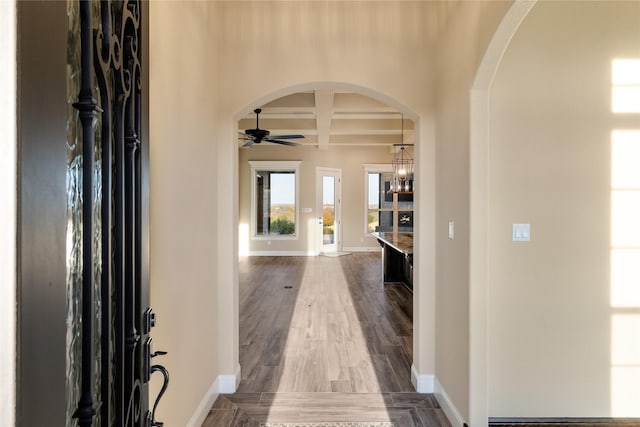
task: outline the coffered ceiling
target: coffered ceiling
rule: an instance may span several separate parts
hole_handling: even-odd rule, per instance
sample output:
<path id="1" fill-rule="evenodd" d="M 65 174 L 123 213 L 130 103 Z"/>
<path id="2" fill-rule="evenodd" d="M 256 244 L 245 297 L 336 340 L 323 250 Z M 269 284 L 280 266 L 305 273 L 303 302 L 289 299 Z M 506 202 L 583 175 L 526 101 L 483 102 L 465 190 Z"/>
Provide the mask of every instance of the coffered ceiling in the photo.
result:
<path id="1" fill-rule="evenodd" d="M 279 135 L 299 134 L 304 135 L 305 139 L 296 139 L 295 142 L 310 146 L 317 146 L 320 150 L 341 146 L 390 146 L 401 143 L 410 144 L 414 142 L 414 122 L 402 116 L 398 110 L 370 97 L 352 92 L 336 91 L 323 89 L 314 91 L 296 93 L 282 97 L 256 108 L 263 108 L 260 116 L 259 127 L 270 131 L 272 137 Z M 254 113 L 240 120 L 238 124 L 239 132 L 256 127 L 256 118 Z M 246 141 L 239 139 L 240 148 Z M 263 143 L 260 146 L 271 146 L 275 144 Z"/>

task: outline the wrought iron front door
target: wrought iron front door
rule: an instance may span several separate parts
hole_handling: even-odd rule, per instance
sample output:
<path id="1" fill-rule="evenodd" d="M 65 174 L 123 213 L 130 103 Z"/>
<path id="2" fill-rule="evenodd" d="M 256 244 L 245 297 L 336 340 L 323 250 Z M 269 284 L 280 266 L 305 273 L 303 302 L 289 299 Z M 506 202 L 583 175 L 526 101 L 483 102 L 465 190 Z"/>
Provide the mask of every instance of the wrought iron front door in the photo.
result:
<path id="1" fill-rule="evenodd" d="M 149 406 L 148 382 L 152 373 L 158 371 L 164 376 L 163 394 L 169 376 L 163 366 L 152 364 L 152 358 L 162 352 L 153 353 L 150 332 L 155 322 L 155 315 L 149 306 L 148 245 L 148 143 L 146 136 L 146 99 L 143 68 L 143 18 L 140 1 L 68 0 L 69 31 L 68 78 L 69 116 L 67 186 L 69 219 L 68 240 L 69 336 L 68 343 L 68 424 L 83 426 L 161 426 Z"/>

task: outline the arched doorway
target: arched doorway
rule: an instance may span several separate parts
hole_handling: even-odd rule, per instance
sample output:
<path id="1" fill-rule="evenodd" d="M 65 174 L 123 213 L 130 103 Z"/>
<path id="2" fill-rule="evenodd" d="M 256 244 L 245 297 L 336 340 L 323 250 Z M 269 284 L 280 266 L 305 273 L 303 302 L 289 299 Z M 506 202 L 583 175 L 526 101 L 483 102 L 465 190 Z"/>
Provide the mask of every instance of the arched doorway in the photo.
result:
<path id="1" fill-rule="evenodd" d="M 237 153 L 237 123 L 250 114 L 253 109 L 274 100 L 295 94 L 316 91 L 328 91 L 346 93 L 353 93 L 370 98 L 374 101 L 386 106 L 387 112 L 409 118 L 414 124 L 416 179 L 419 183 L 415 196 L 414 232 L 424 237 L 414 247 L 414 257 L 420 260 L 420 266 L 414 270 L 414 306 L 420 307 L 414 318 L 414 332 L 412 380 L 419 392 L 433 392 L 433 320 L 433 268 L 422 269 L 423 266 L 434 266 L 433 236 L 432 231 L 434 215 L 433 191 L 434 161 L 433 151 L 434 141 L 429 132 L 419 133 L 422 117 L 390 97 L 371 89 L 356 85 L 332 82 L 302 84 L 279 90 L 260 98 L 245 106 L 233 118 L 233 129 L 228 128 L 233 134 L 233 146 L 226 152 L 233 157 L 233 176 L 239 177 L 236 181 L 241 182 Z M 238 306 L 238 271 L 233 272 L 234 290 L 228 296 L 228 304 L 233 302 L 234 312 L 226 313 L 224 325 L 233 324 L 232 328 L 226 328 L 228 342 L 233 342 L 235 351 L 234 372 L 230 377 L 229 392 L 239 383 L 238 330 L 239 319 Z M 237 215 L 234 219 L 234 230 L 243 229 Z M 234 248 L 242 247 L 243 243 L 238 241 L 238 232 L 233 237 L 235 241 Z M 238 188 L 234 200 L 234 205 L 238 205 L 240 191 Z M 236 251 L 233 256 L 233 264 L 237 266 L 238 256 Z M 364 178 L 360 177 L 357 185 L 362 185 Z M 421 165 L 425 165 L 425 172 L 421 173 Z M 392 161 L 390 153 L 387 162 Z"/>
<path id="2" fill-rule="evenodd" d="M 488 196 L 489 104 L 489 95 L 494 76 L 500 64 L 502 57 L 515 33 L 535 4 L 536 0 L 514 2 L 494 34 L 490 43 L 477 70 L 471 91 L 470 104 L 470 210 L 470 332 L 470 376 L 469 383 L 470 421 L 471 425 L 486 425 L 488 418 L 488 362 L 487 358 L 488 344 L 487 322 L 488 318 L 487 296 L 488 292 L 488 216 L 489 202 Z"/>

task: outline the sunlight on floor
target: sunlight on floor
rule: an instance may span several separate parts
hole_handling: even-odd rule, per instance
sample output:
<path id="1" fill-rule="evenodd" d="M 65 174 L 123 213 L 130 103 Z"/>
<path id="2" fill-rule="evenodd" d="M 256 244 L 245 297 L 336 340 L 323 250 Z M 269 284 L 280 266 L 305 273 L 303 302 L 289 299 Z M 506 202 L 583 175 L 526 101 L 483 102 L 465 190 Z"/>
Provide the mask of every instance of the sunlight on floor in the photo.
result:
<path id="1" fill-rule="evenodd" d="M 611 131 L 611 232 L 610 301 L 612 309 L 611 328 L 611 415 L 615 417 L 640 417 L 640 220 L 640 137 L 640 130 L 620 130 Z M 640 59 L 617 59 L 612 61 L 612 112 L 617 113 L 640 113 Z"/>
<path id="2" fill-rule="evenodd" d="M 328 268 L 340 264 L 323 257 L 313 257 L 307 262 L 299 290 L 284 351 L 285 357 L 277 392 L 311 392 L 352 391 L 360 393 L 379 393 L 380 389 L 371 355 L 368 349 L 367 340 L 352 300 L 345 275 L 340 268 Z M 388 415 L 382 411 L 375 411 L 375 421 L 389 421 Z M 384 407 L 384 397 L 379 394 L 374 396 L 368 395 L 366 399 L 380 399 L 374 406 Z M 280 397 L 280 399 L 290 399 L 290 396 Z"/>

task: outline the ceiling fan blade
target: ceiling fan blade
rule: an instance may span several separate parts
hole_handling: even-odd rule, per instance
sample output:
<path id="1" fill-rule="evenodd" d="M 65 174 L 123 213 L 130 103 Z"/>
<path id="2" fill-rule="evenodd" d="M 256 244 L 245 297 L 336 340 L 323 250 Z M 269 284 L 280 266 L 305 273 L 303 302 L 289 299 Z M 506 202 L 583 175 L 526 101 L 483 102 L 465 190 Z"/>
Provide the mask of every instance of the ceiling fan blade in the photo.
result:
<path id="1" fill-rule="evenodd" d="M 275 135 L 271 136 L 271 138 L 278 139 L 298 139 L 305 138 L 304 135 L 295 134 L 293 135 Z"/>
<path id="2" fill-rule="evenodd" d="M 263 141 L 282 145 L 293 146 L 301 145 L 293 142 L 285 141 L 291 139 L 297 139 L 306 138 L 302 135 L 290 135 L 270 136 L 270 132 L 267 130 L 259 128 L 259 115 L 262 111 L 259 107 L 253 111 L 256 115 L 256 129 L 247 129 L 243 132 L 239 131 L 240 136 L 239 137 L 240 140 L 249 140 L 243 147 L 249 147 L 255 144 L 259 144 Z"/>
<path id="3" fill-rule="evenodd" d="M 264 140 L 265 141 L 278 144 L 290 146 L 298 146 L 301 144 L 293 142 L 274 139 L 269 138 Z"/>

